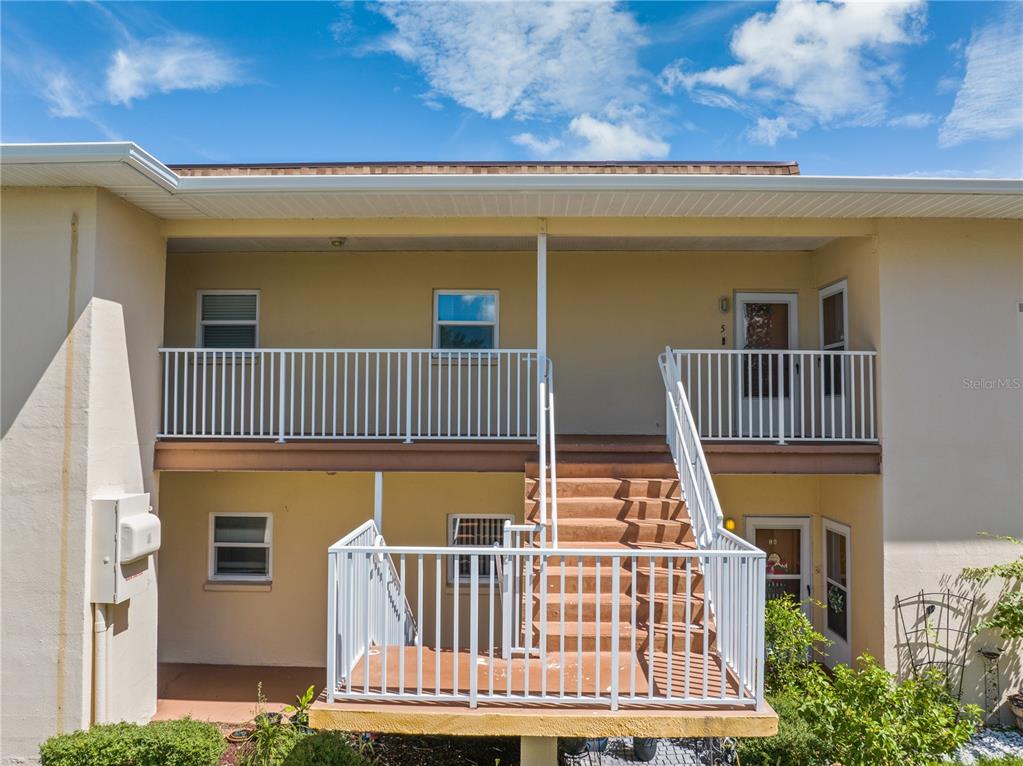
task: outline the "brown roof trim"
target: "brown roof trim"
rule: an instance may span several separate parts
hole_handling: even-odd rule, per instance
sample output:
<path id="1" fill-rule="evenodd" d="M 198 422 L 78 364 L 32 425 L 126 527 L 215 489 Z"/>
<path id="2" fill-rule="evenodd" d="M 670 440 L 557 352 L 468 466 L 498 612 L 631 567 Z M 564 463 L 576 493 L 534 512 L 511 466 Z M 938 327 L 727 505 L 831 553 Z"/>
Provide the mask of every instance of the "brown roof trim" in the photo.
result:
<path id="1" fill-rule="evenodd" d="M 348 162 L 192 164 L 167 165 L 180 176 L 275 176 L 298 175 L 566 175 L 610 175 L 625 174 L 648 175 L 800 175 L 799 164 L 793 161 L 780 162 L 682 161 L 677 162 L 649 161 L 601 161 L 467 162 L 463 161 L 417 162 Z"/>

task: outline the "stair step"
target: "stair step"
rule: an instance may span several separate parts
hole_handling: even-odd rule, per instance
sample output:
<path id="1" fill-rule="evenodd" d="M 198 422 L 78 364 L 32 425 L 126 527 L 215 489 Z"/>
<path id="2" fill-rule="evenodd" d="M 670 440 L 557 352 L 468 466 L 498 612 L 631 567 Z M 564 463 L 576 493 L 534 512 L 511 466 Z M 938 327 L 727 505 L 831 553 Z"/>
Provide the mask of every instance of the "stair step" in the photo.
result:
<path id="1" fill-rule="evenodd" d="M 677 479 L 677 473 L 674 464 L 670 459 L 660 460 L 651 460 L 647 455 L 631 459 L 624 455 L 616 455 L 614 462 L 578 460 L 570 462 L 559 461 L 557 465 L 557 474 L 559 482 L 564 478 L 609 478 L 658 479 Z M 536 478 L 539 474 L 539 467 L 537 462 L 526 462 L 525 473 L 528 478 Z"/>
<path id="2" fill-rule="evenodd" d="M 600 625 L 583 622 L 580 629 L 578 622 L 565 621 L 564 626 L 559 622 L 548 620 L 546 627 L 547 652 L 556 651 L 560 648 L 563 626 L 566 653 L 572 651 L 611 651 L 612 647 L 612 626 L 608 620 L 602 620 Z M 704 639 L 704 626 L 690 624 L 688 634 L 690 641 L 686 643 L 687 630 L 685 624 L 675 624 L 671 633 L 670 647 L 672 652 L 691 651 L 702 652 Z M 631 651 L 633 643 L 633 631 L 630 621 L 619 621 L 618 626 L 618 650 Z M 653 648 L 655 652 L 667 652 L 669 648 L 668 626 L 655 624 L 653 631 Z M 637 652 L 649 651 L 650 632 L 644 623 L 637 623 L 635 631 L 635 648 Z M 532 645 L 539 648 L 541 639 L 540 623 L 533 621 Z M 716 650 L 715 633 L 712 628 L 707 634 L 708 650 Z"/>
<path id="3" fill-rule="evenodd" d="M 560 518 L 558 526 L 559 543 L 604 542 L 613 542 L 634 543 L 642 545 L 650 543 L 664 543 L 679 547 L 694 541 L 689 520 L 608 519 L 580 518 Z"/>
<path id="4" fill-rule="evenodd" d="M 599 600 L 594 592 L 584 593 L 581 598 L 574 592 L 567 592 L 562 600 L 558 593 L 549 594 L 546 605 L 549 621 L 561 621 L 563 611 L 565 621 L 578 621 L 580 613 L 584 622 L 595 622 L 597 615 L 597 608 L 599 602 L 601 620 L 610 620 L 614 597 L 602 589 Z M 630 620 L 634 599 L 638 623 L 646 624 L 650 619 L 650 600 L 648 594 L 641 593 L 634 598 L 631 593 L 621 592 L 618 598 L 620 615 L 623 619 Z M 686 616 L 686 599 L 683 592 L 676 592 L 672 599 L 671 612 L 676 630 L 685 623 Z M 668 613 L 667 593 L 655 594 L 653 605 L 653 623 L 666 625 Z M 693 624 L 703 622 L 703 595 L 693 595 L 690 601 L 690 620 Z M 539 618 L 543 605 L 539 593 L 535 593 L 532 598 L 534 621 Z"/>
<path id="5" fill-rule="evenodd" d="M 681 516 L 688 518 L 686 508 L 681 499 L 640 497 L 572 497 L 558 498 L 558 520 L 574 518 L 615 519 L 637 519 L 676 520 Z M 539 514 L 539 502 L 535 500 L 526 500 L 526 519 L 535 520 Z M 547 512 L 551 512 L 549 503 Z"/>
<path id="6" fill-rule="evenodd" d="M 574 559 L 569 559 L 570 563 L 564 566 L 548 564 L 547 591 L 555 594 L 560 592 L 561 574 L 563 568 L 565 575 L 565 589 L 569 594 L 577 591 L 580 573 L 583 581 L 582 586 L 585 592 L 594 592 L 599 579 L 601 590 L 606 593 L 611 589 L 612 575 L 611 567 L 605 564 L 600 567 L 599 577 L 596 566 L 591 562 L 579 566 Z M 620 587 L 623 592 L 632 592 L 633 582 L 640 593 L 649 593 L 650 573 L 648 562 L 640 563 L 639 572 L 633 572 L 629 565 L 623 565 L 619 570 Z M 672 576 L 676 595 L 685 594 L 686 580 L 684 564 L 677 559 L 672 569 Z M 655 593 L 666 591 L 668 580 L 668 567 L 658 564 L 653 570 Z M 702 597 L 703 573 L 693 564 L 690 573 L 690 587 L 693 594 Z M 534 582 L 531 587 L 538 590 L 539 584 Z"/>
<path id="7" fill-rule="evenodd" d="M 680 498 L 679 485 L 676 478 L 581 477 L 577 478 L 558 475 L 558 499 L 579 497 L 596 498 L 629 497 L 665 498 Z M 526 498 L 538 499 L 540 482 L 535 478 L 526 478 Z M 549 494 L 550 482 L 548 478 L 547 483 Z"/>

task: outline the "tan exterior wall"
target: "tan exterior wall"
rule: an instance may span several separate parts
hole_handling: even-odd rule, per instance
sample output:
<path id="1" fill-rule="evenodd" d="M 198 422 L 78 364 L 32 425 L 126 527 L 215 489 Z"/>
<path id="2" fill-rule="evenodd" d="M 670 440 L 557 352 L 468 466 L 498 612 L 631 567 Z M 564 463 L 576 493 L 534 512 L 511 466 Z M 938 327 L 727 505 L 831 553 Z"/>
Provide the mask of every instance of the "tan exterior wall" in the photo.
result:
<path id="1" fill-rule="evenodd" d="M 804 349 L 816 347 L 818 330 L 816 255 L 811 253 L 734 252 L 686 253 L 643 252 L 549 253 L 549 353 L 555 364 L 556 385 L 560 395 L 558 429 L 564 433 L 657 433 L 663 430 L 663 388 L 655 360 L 665 345 L 694 348 L 734 347 L 734 313 L 721 314 L 718 298 L 727 297 L 732 304 L 738 291 L 790 291 L 799 293 L 799 338 Z M 170 346 L 196 345 L 196 291 L 203 289 L 260 289 L 262 347 L 429 347 L 432 343 L 433 289 L 484 288 L 500 290 L 500 345 L 507 348 L 535 348 L 535 253 L 476 253 L 422 252 L 418 253 L 260 253 L 174 254 L 169 257 L 165 343 Z M 613 408 L 606 405 L 610 391 L 619 391 Z"/>
<path id="2" fill-rule="evenodd" d="M 148 489 L 155 424 L 156 363 L 151 350 L 162 334 L 162 306 L 165 245 L 156 220 L 102 192 L 91 190 L 3 190 L 3 478 L 3 740 L 0 746 L 5 763 L 35 756 L 38 742 L 56 732 L 87 726 L 92 718 L 92 610 L 87 586 L 90 543 L 90 498 L 103 491 L 139 492 Z M 151 591 L 114 610 L 113 647 L 108 715 L 144 721 L 155 709 L 155 591 Z M 72 247 L 72 215 L 78 215 L 77 249 Z"/>
<path id="3" fill-rule="evenodd" d="M 1023 316 L 1023 226 L 1018 222 L 885 222 L 879 223 L 881 344 L 885 355 L 879 384 L 883 401 L 883 486 L 885 561 L 885 611 L 889 666 L 897 664 L 893 598 L 942 587 L 961 587 L 955 580 L 961 568 L 1008 560 L 1020 552 L 1016 547 L 977 538 L 979 531 L 1020 536 L 1023 531 Z M 979 637 L 970 645 L 966 690 L 980 701 L 978 648 L 999 642 L 989 635 Z M 1002 662 L 1002 689 L 1023 685 L 1019 646 Z"/>
<path id="4" fill-rule="evenodd" d="M 867 651 L 880 659 L 885 652 L 883 625 L 883 554 L 881 534 L 881 479 L 876 476 L 755 476 L 717 475 L 715 485 L 726 517 L 736 520 L 738 534 L 745 535 L 746 521 L 751 517 L 799 517 L 811 519 L 813 599 L 823 601 L 825 590 L 823 567 L 824 555 L 824 519 L 836 521 L 851 527 L 851 651 L 853 658 Z M 819 631 L 824 625 L 824 609 L 815 606 L 812 610 L 813 620 Z"/>
<path id="5" fill-rule="evenodd" d="M 373 476 L 369 473 L 167 473 L 161 477 L 161 503 L 165 544 L 160 560 L 160 661 L 169 662 L 216 663 L 251 665 L 325 666 L 327 547 L 373 515 Z M 389 545 L 447 545 L 447 515 L 456 513 L 509 514 L 520 520 L 523 512 L 523 474 L 485 473 L 389 473 L 384 476 L 382 531 Z M 269 591 L 264 585 L 208 585 L 209 519 L 212 512 L 249 512 L 273 513 L 273 581 Z M 425 594 L 434 593 L 433 560 L 426 561 Z M 424 634 L 433 636 L 433 609 L 425 609 Z M 414 593 L 418 587 L 409 562 L 409 590 Z M 450 589 L 444 586 L 444 609 L 450 610 Z M 451 641 L 446 628 L 441 640 Z"/>

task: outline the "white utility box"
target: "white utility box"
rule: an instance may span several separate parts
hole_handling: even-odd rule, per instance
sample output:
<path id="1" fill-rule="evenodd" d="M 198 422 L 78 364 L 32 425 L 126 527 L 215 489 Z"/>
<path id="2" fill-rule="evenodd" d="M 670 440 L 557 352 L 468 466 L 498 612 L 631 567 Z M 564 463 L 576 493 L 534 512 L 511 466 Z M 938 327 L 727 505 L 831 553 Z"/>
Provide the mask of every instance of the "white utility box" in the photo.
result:
<path id="1" fill-rule="evenodd" d="M 92 564 L 92 602 L 118 604 L 147 589 L 153 577 L 153 568 L 151 557 L 160 547 L 160 519 L 151 512 L 150 495 L 146 494 L 122 495 L 105 498 L 95 498 L 92 502 L 93 559 Z"/>

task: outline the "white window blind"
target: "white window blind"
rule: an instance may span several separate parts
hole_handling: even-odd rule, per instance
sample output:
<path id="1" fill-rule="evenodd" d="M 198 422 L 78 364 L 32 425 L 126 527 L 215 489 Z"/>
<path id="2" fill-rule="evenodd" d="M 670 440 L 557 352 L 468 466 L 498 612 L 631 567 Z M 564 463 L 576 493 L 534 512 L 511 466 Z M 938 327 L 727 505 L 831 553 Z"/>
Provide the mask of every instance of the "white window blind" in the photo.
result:
<path id="1" fill-rule="evenodd" d="M 272 519 L 271 514 L 249 514 L 232 513 L 228 514 L 212 514 L 211 519 L 210 579 L 245 580 L 269 580 L 271 575 Z"/>
<path id="2" fill-rule="evenodd" d="M 259 293 L 255 291 L 209 291 L 199 293 L 199 346 L 206 348 L 255 348 L 258 344 Z"/>

